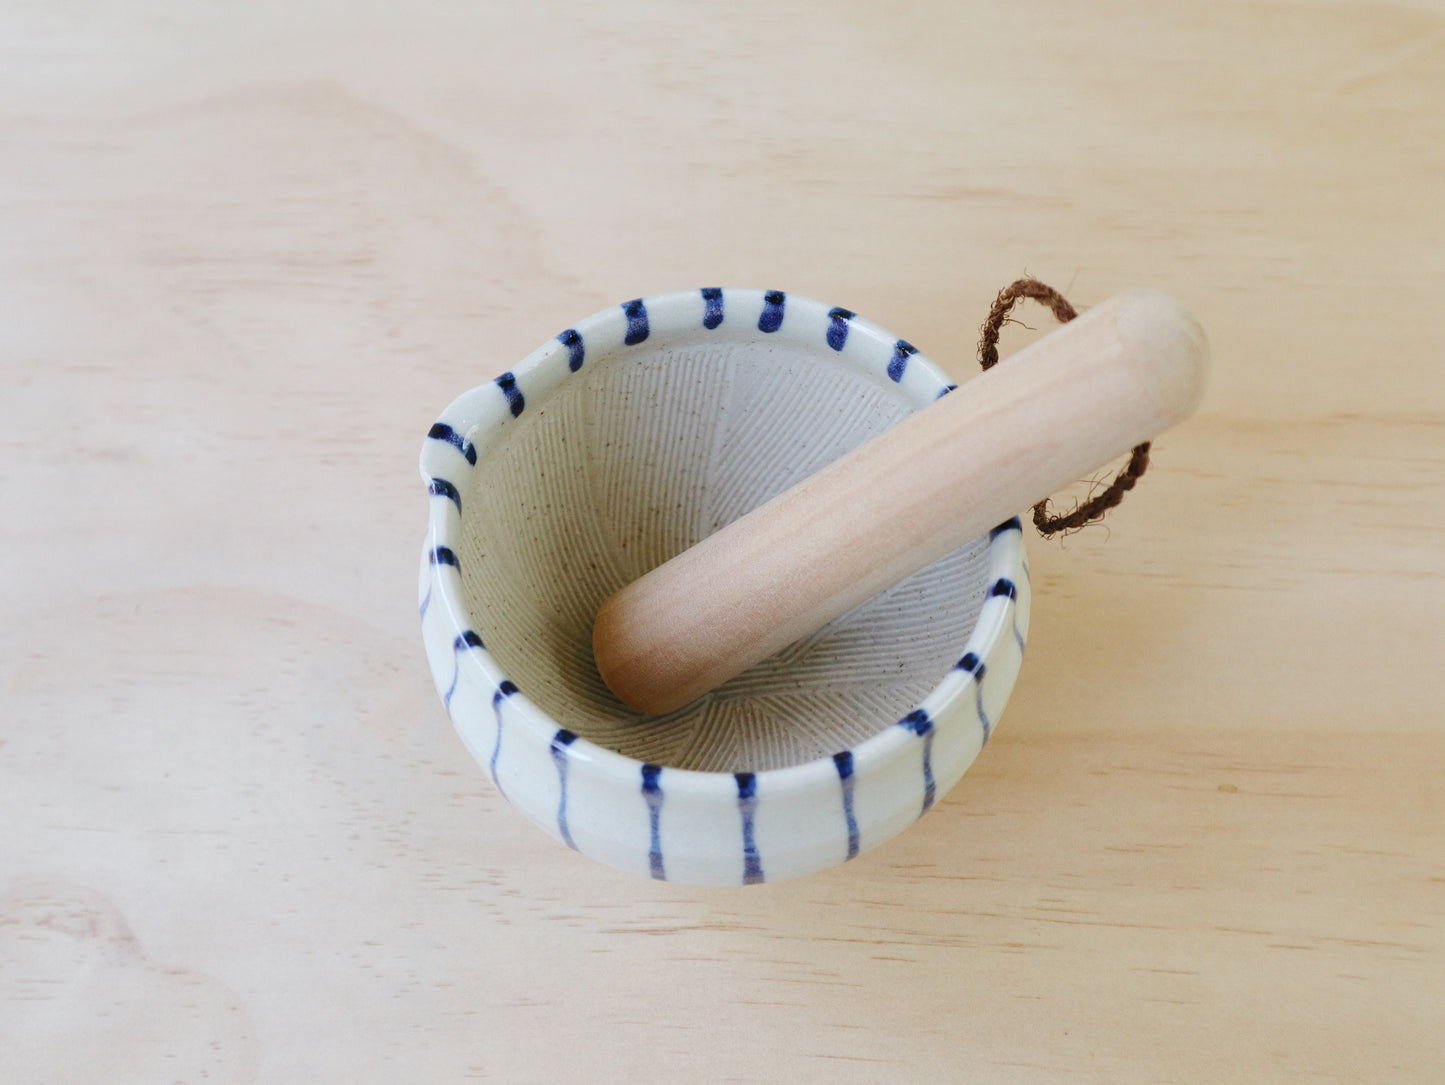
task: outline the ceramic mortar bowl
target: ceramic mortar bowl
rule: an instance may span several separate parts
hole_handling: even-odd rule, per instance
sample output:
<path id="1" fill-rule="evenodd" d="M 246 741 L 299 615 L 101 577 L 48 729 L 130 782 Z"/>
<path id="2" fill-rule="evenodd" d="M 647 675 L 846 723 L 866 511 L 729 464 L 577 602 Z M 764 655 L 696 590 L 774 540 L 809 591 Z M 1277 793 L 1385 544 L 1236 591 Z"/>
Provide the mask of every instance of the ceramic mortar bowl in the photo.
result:
<path id="1" fill-rule="evenodd" d="M 990 737 L 1019 670 L 1027 631 L 1029 586 L 1019 521 L 1002 525 L 692 704 L 663 717 L 640 717 L 607 691 L 592 663 L 590 632 L 596 608 L 612 592 L 951 389 L 946 376 L 903 340 L 843 309 L 776 291 L 706 289 L 644 298 L 601 312 L 567 329 L 499 378 L 465 393 L 446 409 L 424 443 L 420 469 L 432 495 L 419 584 L 424 641 L 434 679 L 459 736 L 507 799 L 552 836 L 605 864 L 655 878 L 702 884 L 751 883 L 803 875 L 850 859 L 906 828 L 956 782 Z"/>

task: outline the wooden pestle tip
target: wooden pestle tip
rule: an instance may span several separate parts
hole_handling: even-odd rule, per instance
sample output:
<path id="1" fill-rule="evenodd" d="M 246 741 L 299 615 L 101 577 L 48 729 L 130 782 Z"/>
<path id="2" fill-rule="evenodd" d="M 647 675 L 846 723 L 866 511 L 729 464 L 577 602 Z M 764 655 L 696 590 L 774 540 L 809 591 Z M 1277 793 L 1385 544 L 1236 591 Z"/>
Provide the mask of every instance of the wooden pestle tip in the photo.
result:
<path id="1" fill-rule="evenodd" d="M 1141 390 L 1168 426 L 1176 424 L 1193 414 L 1202 399 L 1208 376 L 1210 352 L 1207 337 L 1201 325 L 1183 304 L 1161 291 L 1144 288 L 1132 288 L 1115 295 L 1105 303 L 1115 308 L 1115 325 L 1123 349 L 1122 355 L 1141 384 Z"/>

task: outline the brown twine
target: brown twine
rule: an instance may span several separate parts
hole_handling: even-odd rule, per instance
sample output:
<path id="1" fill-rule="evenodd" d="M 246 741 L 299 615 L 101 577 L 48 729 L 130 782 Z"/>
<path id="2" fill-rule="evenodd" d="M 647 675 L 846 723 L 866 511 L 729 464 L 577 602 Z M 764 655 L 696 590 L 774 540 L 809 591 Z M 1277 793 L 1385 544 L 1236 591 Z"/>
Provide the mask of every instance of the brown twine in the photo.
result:
<path id="1" fill-rule="evenodd" d="M 1033 506 L 1033 522 L 1039 533 L 1046 537 L 1062 532 L 1066 533 L 1103 520 L 1106 513 L 1121 503 L 1125 494 L 1133 488 L 1148 467 L 1150 443 L 1145 442 L 1133 447 L 1128 463 L 1104 490 L 1063 514 L 1050 516 L 1048 498 Z M 1078 314 L 1074 307 L 1055 289 L 1033 278 L 1021 278 L 999 292 L 982 327 L 979 345 L 979 361 L 985 371 L 999 362 L 997 346 L 1000 332 L 1019 298 L 1030 298 L 1049 308 L 1060 324 L 1072 321 Z"/>

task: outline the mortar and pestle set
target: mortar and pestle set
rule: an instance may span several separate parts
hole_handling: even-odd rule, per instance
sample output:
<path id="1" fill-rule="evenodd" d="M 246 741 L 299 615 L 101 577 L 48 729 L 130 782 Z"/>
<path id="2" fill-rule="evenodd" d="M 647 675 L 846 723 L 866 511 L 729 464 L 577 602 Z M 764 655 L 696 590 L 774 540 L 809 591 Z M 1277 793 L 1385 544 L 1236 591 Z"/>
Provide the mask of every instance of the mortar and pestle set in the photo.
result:
<path id="1" fill-rule="evenodd" d="M 445 410 L 424 441 L 420 470 L 432 496 L 420 585 L 423 638 L 435 682 L 458 734 L 502 794 L 544 830 L 592 858 L 645 876 L 697 884 L 755 883 L 799 876 L 845 861 L 899 833 L 955 784 L 991 736 L 1017 677 L 1027 637 L 1030 589 L 1018 512 L 1190 415 L 1202 394 L 1208 354 L 1203 332 L 1178 303 L 1154 291 L 1118 294 L 957 389 L 912 345 L 849 311 L 779 291 L 708 289 L 641 298 L 579 321 L 501 376 L 462 395 Z"/>

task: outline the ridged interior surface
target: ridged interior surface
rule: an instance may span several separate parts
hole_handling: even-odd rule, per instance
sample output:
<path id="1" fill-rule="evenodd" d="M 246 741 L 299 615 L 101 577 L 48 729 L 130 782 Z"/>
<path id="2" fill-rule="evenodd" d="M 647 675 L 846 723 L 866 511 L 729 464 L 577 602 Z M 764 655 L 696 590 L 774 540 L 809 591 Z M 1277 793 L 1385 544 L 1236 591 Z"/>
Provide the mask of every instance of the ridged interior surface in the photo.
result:
<path id="1" fill-rule="evenodd" d="M 617 700 L 603 684 L 591 659 L 591 626 L 597 607 L 609 594 L 903 418 L 911 409 L 898 392 L 803 350 L 711 341 L 637 350 L 589 365 L 510 425 L 481 458 L 464 509 L 461 568 L 473 625 L 510 679 L 559 724 L 600 745 L 665 766 L 711 771 L 756 771 L 802 763 L 855 745 L 898 720 L 923 698 L 961 654 L 984 598 L 987 542 L 978 539 L 683 709 L 662 717 L 641 717 Z"/>

